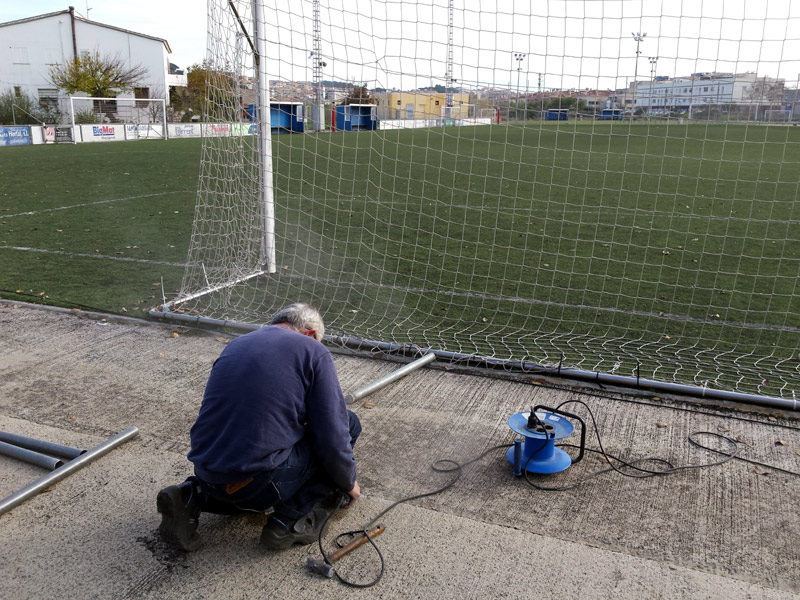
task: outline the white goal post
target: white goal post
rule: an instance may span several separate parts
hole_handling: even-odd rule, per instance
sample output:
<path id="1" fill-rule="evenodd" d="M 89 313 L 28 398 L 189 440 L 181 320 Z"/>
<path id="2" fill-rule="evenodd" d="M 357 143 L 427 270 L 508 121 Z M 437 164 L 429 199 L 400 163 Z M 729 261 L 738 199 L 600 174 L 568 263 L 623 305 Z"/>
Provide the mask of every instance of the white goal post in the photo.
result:
<path id="1" fill-rule="evenodd" d="M 70 96 L 70 120 L 73 127 L 83 125 L 94 125 L 98 126 L 119 124 L 126 126 L 124 139 L 168 139 L 168 133 L 166 114 L 166 100 L 162 98 L 94 97 Z"/>

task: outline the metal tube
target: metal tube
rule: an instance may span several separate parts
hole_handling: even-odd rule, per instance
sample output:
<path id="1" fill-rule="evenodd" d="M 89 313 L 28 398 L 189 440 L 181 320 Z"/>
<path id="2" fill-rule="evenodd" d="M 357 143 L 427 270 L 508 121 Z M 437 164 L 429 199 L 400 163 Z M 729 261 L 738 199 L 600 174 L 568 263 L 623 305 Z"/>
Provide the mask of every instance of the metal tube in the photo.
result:
<path id="1" fill-rule="evenodd" d="M 259 201 L 264 238 L 262 242 L 262 265 L 268 273 L 276 273 L 275 214 L 273 188 L 273 175 L 271 129 L 271 111 L 267 59 L 266 23 L 263 0 L 253 0 L 253 31 L 256 48 L 257 101 L 259 174 Z"/>
<path id="2" fill-rule="evenodd" d="M 9 444 L 48 455 L 65 458 L 70 460 L 75 458 L 86 452 L 85 450 L 28 437 L 3 431 L 0 431 L 0 441 Z"/>
<path id="3" fill-rule="evenodd" d="M 66 463 L 60 467 L 0 501 L 0 515 L 4 514 L 29 498 L 99 458 L 113 449 L 137 435 L 139 430 L 135 427 L 131 427 L 107 440 L 78 457 Z"/>
<path id="4" fill-rule="evenodd" d="M 0 454 L 13 458 L 47 469 L 51 471 L 62 466 L 64 463 L 61 459 L 43 454 L 8 443 L 0 441 Z"/>
<path id="5" fill-rule="evenodd" d="M 433 361 L 436 357 L 435 353 L 430 352 L 420 358 L 396 370 L 345 396 L 346 403 L 350 404 L 367 396 L 379 390 L 409 373 Z"/>
<path id="6" fill-rule="evenodd" d="M 682 395 L 743 403 L 796 411 L 800 410 L 800 402 L 795 398 L 781 398 L 667 382 L 583 370 L 552 367 L 526 361 L 515 361 L 477 355 L 419 348 L 415 346 L 355 338 L 325 337 L 332 343 L 356 349 L 368 348 L 397 353 L 412 353 L 426 352 L 435 354 L 437 358 L 470 366 L 493 368 L 539 374 L 640 389 L 649 389 Z M 191 321 L 196 324 L 218 324 L 217 320 L 201 317 L 191 317 L 174 313 L 151 310 L 149 314 L 155 317 Z M 249 331 L 261 327 L 234 321 L 224 321 L 225 326 Z"/>

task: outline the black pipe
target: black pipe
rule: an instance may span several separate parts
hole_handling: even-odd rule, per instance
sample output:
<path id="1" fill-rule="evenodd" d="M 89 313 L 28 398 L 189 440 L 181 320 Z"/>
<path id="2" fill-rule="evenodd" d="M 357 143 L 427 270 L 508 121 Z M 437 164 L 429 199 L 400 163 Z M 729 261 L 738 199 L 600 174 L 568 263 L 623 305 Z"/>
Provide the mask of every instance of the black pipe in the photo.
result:
<path id="1" fill-rule="evenodd" d="M 71 22 L 72 42 L 73 46 L 74 58 L 74 62 L 78 62 L 78 54 L 76 37 L 75 14 L 75 10 L 73 6 L 69 6 L 69 11 Z"/>
<path id="2" fill-rule="evenodd" d="M 53 456 L 65 458 L 70 460 L 86 452 L 85 450 L 28 437 L 3 431 L 0 431 L 0 442 L 4 442 L 22 448 Z"/>
<path id="3" fill-rule="evenodd" d="M 0 454 L 13 458 L 47 469 L 51 471 L 62 466 L 64 463 L 61 459 L 39 453 L 4 442 L 0 442 Z"/>

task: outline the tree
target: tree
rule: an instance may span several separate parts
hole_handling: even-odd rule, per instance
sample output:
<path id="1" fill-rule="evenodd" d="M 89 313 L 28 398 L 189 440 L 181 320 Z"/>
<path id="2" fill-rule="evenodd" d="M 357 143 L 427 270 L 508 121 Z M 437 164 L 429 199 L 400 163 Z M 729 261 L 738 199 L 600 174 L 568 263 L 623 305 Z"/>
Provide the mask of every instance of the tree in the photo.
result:
<path id="1" fill-rule="evenodd" d="M 25 92 L 8 90 L 0 95 L 0 125 L 27 124 L 34 122 L 43 123 L 58 123 L 60 119 L 60 112 L 57 107 L 41 103 Z"/>
<path id="2" fill-rule="evenodd" d="M 116 96 L 119 92 L 130 92 L 147 72 L 146 68 L 140 65 L 128 67 L 119 56 L 113 57 L 108 55 L 102 56 L 97 52 L 84 54 L 64 64 L 51 66 L 49 73 L 50 79 L 55 86 L 63 90 L 70 95 L 80 92 L 86 93 L 93 97 L 107 98 Z"/>
<path id="3" fill-rule="evenodd" d="M 378 105 L 378 99 L 372 96 L 364 84 L 363 86 L 355 86 L 345 98 L 341 102 L 342 105 L 359 104 L 371 104 Z"/>
<path id="4" fill-rule="evenodd" d="M 217 120 L 230 120 L 235 117 L 230 112 L 241 110 L 240 102 L 237 98 L 237 86 L 233 75 L 213 68 L 205 59 L 202 63 L 191 65 L 187 71 L 187 88 L 176 90 L 170 101 L 175 104 L 175 109 L 198 114 L 204 114 L 208 119 Z"/>

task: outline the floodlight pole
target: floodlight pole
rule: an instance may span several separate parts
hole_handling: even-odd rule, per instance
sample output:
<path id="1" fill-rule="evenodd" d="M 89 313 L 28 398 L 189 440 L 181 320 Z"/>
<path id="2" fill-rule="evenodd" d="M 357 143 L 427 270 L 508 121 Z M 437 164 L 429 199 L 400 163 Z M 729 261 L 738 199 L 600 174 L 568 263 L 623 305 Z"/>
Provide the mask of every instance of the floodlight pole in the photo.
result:
<path id="1" fill-rule="evenodd" d="M 514 58 L 517 63 L 517 103 L 515 113 L 516 119 L 519 120 L 519 112 L 520 90 L 520 74 L 522 69 L 521 62 L 525 59 L 526 55 L 525 53 L 514 53 Z M 527 111 L 527 102 L 526 104 L 526 113 Z"/>
<path id="2" fill-rule="evenodd" d="M 266 53 L 266 22 L 264 16 L 263 0 L 253 0 L 253 32 L 256 46 L 254 55 L 257 77 L 257 103 L 259 174 L 259 204 L 262 222 L 263 238 L 261 253 L 261 266 L 269 273 L 276 273 L 275 217 L 274 208 L 272 158 L 270 100 Z"/>
<path id="3" fill-rule="evenodd" d="M 638 82 L 637 84 L 638 72 L 638 60 L 640 52 L 640 43 L 643 42 L 647 34 L 638 32 L 636 33 L 632 33 L 633 38 L 636 42 L 635 72 L 633 86 L 633 102 L 630 119 L 632 125 L 636 108 L 636 101 Z"/>
<path id="4" fill-rule="evenodd" d="M 453 73 L 453 15 L 454 7 L 453 0 L 449 0 L 449 4 L 447 53 L 446 72 L 445 101 L 445 112 L 444 116 L 446 125 L 448 119 L 452 118 L 454 102 L 453 89 L 454 84 Z M 461 110 L 458 115 L 461 119 Z"/>
<path id="5" fill-rule="evenodd" d="M 319 0 L 314 0 L 313 5 L 313 49 L 311 53 L 312 62 L 312 84 L 315 91 L 315 99 L 312 113 L 313 131 L 323 131 L 325 127 L 324 104 L 324 92 L 322 78 L 322 68 L 328 65 L 322 60 L 321 47 L 321 28 Z"/>
<path id="6" fill-rule="evenodd" d="M 649 94 L 648 109 L 648 120 L 651 110 L 652 112 L 653 93 L 653 89 L 655 81 L 655 74 L 658 57 L 649 57 L 649 62 L 651 66 L 651 78 Z"/>

